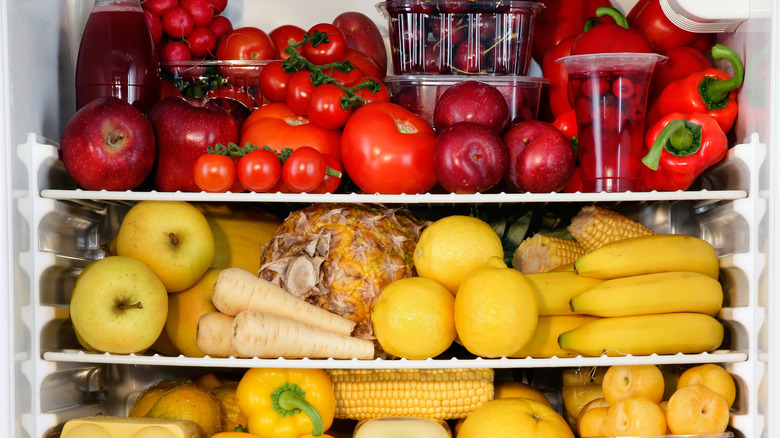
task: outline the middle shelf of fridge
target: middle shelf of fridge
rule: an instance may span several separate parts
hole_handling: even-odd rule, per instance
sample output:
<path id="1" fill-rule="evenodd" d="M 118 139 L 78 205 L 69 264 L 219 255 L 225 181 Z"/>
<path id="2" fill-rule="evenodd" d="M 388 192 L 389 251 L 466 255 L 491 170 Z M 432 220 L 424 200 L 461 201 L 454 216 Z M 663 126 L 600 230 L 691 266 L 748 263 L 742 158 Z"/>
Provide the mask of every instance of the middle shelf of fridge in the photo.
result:
<path id="1" fill-rule="evenodd" d="M 643 208 L 649 206 L 656 218 L 653 228 L 660 232 L 692 234 L 709 241 L 717 250 L 721 263 L 721 280 L 724 285 L 724 307 L 718 316 L 726 328 L 725 342 L 718 351 L 694 354 L 607 357 L 529 358 L 474 358 L 442 357 L 424 360 L 363 360 L 256 358 L 211 358 L 173 357 L 156 354 L 137 354 L 123 355 L 89 352 L 67 343 L 43 342 L 40 349 L 43 360 L 57 362 L 136 364 L 204 367 L 399 368 L 514 368 L 599 366 L 615 364 L 653 363 L 657 364 L 744 363 L 756 349 L 755 338 L 765 318 L 756 300 L 757 279 L 763 271 L 759 251 L 756 247 L 759 240 L 757 228 L 764 214 L 765 202 L 762 197 L 757 176 L 764 161 L 765 148 L 754 134 L 746 143 L 731 148 L 726 159 L 706 172 L 700 179 L 701 190 L 668 192 L 590 193 L 555 193 L 543 194 L 521 193 L 389 195 L 352 193 L 344 194 L 215 193 L 84 191 L 71 186 L 59 160 L 55 146 L 41 143 L 31 134 L 27 144 L 20 146 L 19 156 L 30 170 L 30 193 L 19 197 L 33 202 L 29 220 L 35 229 L 35 272 L 30 273 L 36 284 L 36 333 L 67 330 L 67 284 L 52 285 L 52 278 L 68 278 L 72 282 L 81 267 L 91 259 L 100 257 L 99 227 L 118 226 L 115 218 L 107 218 L 107 205 L 128 205 L 144 200 L 179 200 L 195 202 L 242 202 L 298 205 L 322 202 L 371 203 L 406 205 L 421 208 L 463 204 L 537 204 L 542 208 L 549 204 L 583 204 L 592 203 Z M 693 212 L 696 219 L 681 229 L 674 224 L 678 204 L 686 214 Z M 63 234 L 72 238 L 68 251 L 61 253 L 56 247 Z M 45 230 L 56 222 L 56 230 Z M 58 240 L 55 246 L 50 245 L 47 240 Z M 64 228 L 81 228 L 62 233 Z M 109 220 L 114 223 L 93 223 Z"/>

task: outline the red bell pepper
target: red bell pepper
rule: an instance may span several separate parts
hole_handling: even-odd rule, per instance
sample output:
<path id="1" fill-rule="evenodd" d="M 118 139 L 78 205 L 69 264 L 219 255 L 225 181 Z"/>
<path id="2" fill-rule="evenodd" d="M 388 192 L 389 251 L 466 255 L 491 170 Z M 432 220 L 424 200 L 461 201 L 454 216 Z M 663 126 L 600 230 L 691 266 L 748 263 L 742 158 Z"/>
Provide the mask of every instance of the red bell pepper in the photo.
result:
<path id="1" fill-rule="evenodd" d="M 547 52 L 544 57 L 541 65 L 543 77 L 548 79 L 547 96 L 549 108 L 554 118 L 559 116 L 572 108 L 570 97 L 571 92 L 568 81 L 568 73 L 566 67 L 563 63 L 556 62 L 557 59 L 570 55 L 572 44 L 577 35 L 571 35 L 566 37 L 558 44 Z"/>
<path id="2" fill-rule="evenodd" d="M 535 19 L 532 55 L 537 62 L 541 62 L 546 53 L 562 41 L 565 37 L 581 33 L 586 22 L 594 13 L 597 8 L 611 6 L 610 0 L 544 0 L 544 11 Z"/>
<path id="3" fill-rule="evenodd" d="M 669 49 L 665 54 L 668 58 L 665 62 L 657 64 L 653 72 L 648 94 L 648 107 L 651 107 L 660 94 L 670 83 L 684 78 L 694 73 L 699 72 L 712 67 L 710 61 L 700 52 L 688 46 L 682 46 Z"/>
<path id="4" fill-rule="evenodd" d="M 596 17 L 611 16 L 616 23 L 603 23 L 593 27 L 578 35 L 572 44 L 571 55 L 606 53 L 619 53 L 623 52 L 638 53 L 652 53 L 653 51 L 646 39 L 638 30 L 629 28 L 626 18 L 616 9 L 608 6 L 596 9 Z"/>
<path id="5" fill-rule="evenodd" d="M 727 152 L 728 142 L 726 135 L 715 120 L 707 114 L 701 113 L 684 114 L 680 113 L 670 113 L 649 128 L 645 137 L 645 148 L 648 154 L 642 159 L 641 182 L 647 190 L 661 190 L 666 191 L 687 190 L 704 170 L 723 159 Z"/>
<path id="6" fill-rule="evenodd" d="M 659 0 L 640 0 L 631 10 L 627 17 L 629 25 L 643 34 L 646 38 L 651 47 L 660 53 L 665 55 L 668 50 L 675 47 L 686 46 L 691 46 L 703 35 L 684 30 L 671 22 L 662 10 Z"/>
<path id="7" fill-rule="evenodd" d="M 691 113 L 700 112 L 708 114 L 716 120 L 724 132 L 728 132 L 732 127 L 738 111 L 738 105 L 736 99 L 736 91 L 742 84 L 744 77 L 744 66 L 739 56 L 731 49 L 717 43 L 712 49 L 712 55 L 715 60 L 725 59 L 731 63 L 734 73 L 733 78 L 718 68 L 708 68 L 671 83 L 661 93 L 650 109 L 647 116 L 647 123 L 651 126 L 667 114 L 674 112 Z"/>

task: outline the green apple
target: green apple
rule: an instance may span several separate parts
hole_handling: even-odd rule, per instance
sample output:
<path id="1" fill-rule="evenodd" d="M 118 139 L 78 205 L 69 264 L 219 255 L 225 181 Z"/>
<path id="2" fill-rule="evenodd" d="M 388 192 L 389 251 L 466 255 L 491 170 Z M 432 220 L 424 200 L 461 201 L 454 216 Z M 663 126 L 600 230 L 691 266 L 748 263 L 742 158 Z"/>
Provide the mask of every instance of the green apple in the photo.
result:
<path id="1" fill-rule="evenodd" d="M 215 242 L 212 231 L 203 213 L 193 205 L 182 201 L 141 201 L 130 209 L 123 220 L 117 235 L 116 244 L 118 255 L 135 258 L 147 264 L 163 282 L 168 292 L 179 292 L 191 286 L 209 269 L 215 256 Z"/>
<path id="2" fill-rule="evenodd" d="M 71 297 L 70 314 L 74 329 L 80 342 L 87 348 L 109 353 L 124 354 L 141 352 L 149 348 L 159 336 L 163 329 L 167 317 L 168 295 L 163 283 L 150 268 L 143 263 L 133 258 L 118 256 L 111 256 L 91 263 L 82 271 L 75 283 Z"/>

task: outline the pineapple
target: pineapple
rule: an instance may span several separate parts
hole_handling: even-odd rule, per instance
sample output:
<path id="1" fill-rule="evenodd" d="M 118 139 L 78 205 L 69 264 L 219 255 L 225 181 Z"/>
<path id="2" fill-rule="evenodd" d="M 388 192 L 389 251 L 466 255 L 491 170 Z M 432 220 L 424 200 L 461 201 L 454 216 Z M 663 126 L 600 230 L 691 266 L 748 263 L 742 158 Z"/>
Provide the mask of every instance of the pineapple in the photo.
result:
<path id="1" fill-rule="evenodd" d="M 412 257 L 415 246 L 425 222 L 417 219 L 406 209 L 364 204 L 316 204 L 291 213 L 263 248 L 259 276 L 275 283 L 290 293 L 311 303 L 356 322 L 353 336 L 375 341 L 369 314 L 384 286 L 395 280 L 415 275 Z"/>

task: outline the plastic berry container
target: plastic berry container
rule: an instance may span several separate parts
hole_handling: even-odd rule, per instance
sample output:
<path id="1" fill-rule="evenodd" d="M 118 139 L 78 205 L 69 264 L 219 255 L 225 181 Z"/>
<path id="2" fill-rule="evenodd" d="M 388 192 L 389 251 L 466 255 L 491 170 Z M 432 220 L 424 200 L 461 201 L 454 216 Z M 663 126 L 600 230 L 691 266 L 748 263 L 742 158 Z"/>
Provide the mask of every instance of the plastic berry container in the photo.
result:
<path id="1" fill-rule="evenodd" d="M 477 76 L 435 75 L 395 75 L 386 77 L 385 82 L 391 93 L 393 102 L 402 106 L 426 119 L 429 123 L 433 124 L 433 114 L 437 100 L 446 89 L 460 82 L 468 80 L 474 80 L 493 85 L 502 93 L 508 105 L 513 123 L 537 119 L 542 88 L 548 81 L 543 78 L 519 76 L 493 76 L 487 75 Z"/>
<path id="2" fill-rule="evenodd" d="M 445 0 L 389 0 L 376 5 L 377 9 L 387 18 L 393 71 L 395 75 L 408 74 L 440 74 L 527 75 L 531 60 L 531 48 L 535 19 L 544 7 L 542 3 L 529 1 Z"/>

